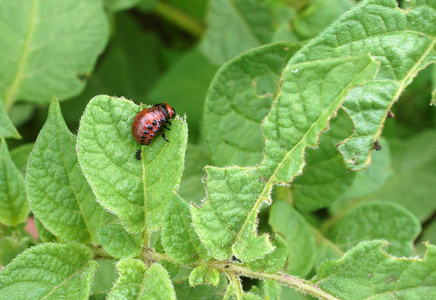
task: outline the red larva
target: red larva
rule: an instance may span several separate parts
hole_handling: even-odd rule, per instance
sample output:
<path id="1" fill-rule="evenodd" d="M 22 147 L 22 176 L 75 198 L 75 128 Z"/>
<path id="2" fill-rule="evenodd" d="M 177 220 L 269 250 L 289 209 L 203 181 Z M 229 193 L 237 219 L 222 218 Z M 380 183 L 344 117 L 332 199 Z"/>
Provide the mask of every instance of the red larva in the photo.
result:
<path id="1" fill-rule="evenodd" d="M 139 144 L 144 145 L 149 145 L 160 131 L 163 139 L 168 142 L 163 131 L 164 128 L 170 130 L 170 129 L 164 125 L 167 124 L 171 125 L 169 120 L 175 117 L 176 113 L 174 109 L 168 104 L 164 103 L 154 104 L 151 108 L 144 109 L 137 114 L 133 121 L 131 128 L 133 137 Z M 136 153 L 136 158 L 140 161 L 141 148 Z"/>

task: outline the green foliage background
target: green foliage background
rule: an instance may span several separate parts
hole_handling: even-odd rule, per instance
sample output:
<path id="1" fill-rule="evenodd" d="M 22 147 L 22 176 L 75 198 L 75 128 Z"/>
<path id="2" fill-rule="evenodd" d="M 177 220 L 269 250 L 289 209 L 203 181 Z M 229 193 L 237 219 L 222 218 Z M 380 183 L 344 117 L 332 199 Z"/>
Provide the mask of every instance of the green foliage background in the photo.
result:
<path id="1" fill-rule="evenodd" d="M 58 299 L 62 297 L 78 299 L 300 299 L 392 299 L 430 299 L 436 297 L 436 176 L 436 117 L 435 105 L 436 77 L 436 2 L 432 0 L 397 1 L 391 0 L 193 0 L 0 0 L 0 299 Z M 167 134 L 170 144 L 158 137 L 149 147 L 143 147 L 141 162 L 134 157 L 139 146 L 130 135 L 131 120 L 143 108 L 159 102 L 167 102 L 179 113 Z M 39 236 L 35 239 L 24 227 L 33 223 Z"/>

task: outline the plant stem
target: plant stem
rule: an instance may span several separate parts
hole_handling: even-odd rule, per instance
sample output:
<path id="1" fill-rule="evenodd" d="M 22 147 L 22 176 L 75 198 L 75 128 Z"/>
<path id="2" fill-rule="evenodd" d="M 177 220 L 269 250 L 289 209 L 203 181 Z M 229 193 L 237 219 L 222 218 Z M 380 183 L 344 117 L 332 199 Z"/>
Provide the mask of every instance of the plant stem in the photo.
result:
<path id="1" fill-rule="evenodd" d="M 232 261 L 214 261 L 210 262 L 199 262 L 186 266 L 189 267 L 195 267 L 201 265 L 207 265 L 212 268 L 216 269 L 220 272 L 226 274 L 230 279 L 232 285 L 235 277 L 239 283 L 239 276 L 243 276 L 257 279 L 274 281 L 280 284 L 285 285 L 305 294 L 310 295 L 319 299 L 328 300 L 339 300 L 339 299 L 324 291 L 316 285 L 307 280 L 303 279 L 288 274 L 276 272 L 278 273 L 255 272 L 244 266 L 241 263 Z M 162 260 L 167 260 L 173 262 L 166 254 L 162 254 L 150 249 L 144 252 L 144 257 L 148 263 L 155 262 Z"/>
<path id="2" fill-rule="evenodd" d="M 203 25 L 197 20 L 191 16 L 169 4 L 161 1 L 158 1 L 155 6 L 155 12 L 163 18 L 172 23 L 178 26 L 189 33 L 195 37 L 200 37 L 203 32 Z"/>

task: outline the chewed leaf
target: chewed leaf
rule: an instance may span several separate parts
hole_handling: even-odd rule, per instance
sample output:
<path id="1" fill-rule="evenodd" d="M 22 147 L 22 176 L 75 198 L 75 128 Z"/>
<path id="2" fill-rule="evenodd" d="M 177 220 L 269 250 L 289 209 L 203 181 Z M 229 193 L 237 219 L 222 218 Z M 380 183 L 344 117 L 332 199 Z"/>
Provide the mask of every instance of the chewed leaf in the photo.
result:
<path id="1" fill-rule="evenodd" d="M 266 148 L 265 159 L 259 170 L 269 181 L 269 185 L 273 183 L 288 183 L 301 172 L 304 162 L 303 152 L 307 146 L 317 147 L 319 134 L 328 127 L 329 120 L 334 115 L 349 91 L 357 85 L 362 85 L 368 80 L 374 77 L 380 64 L 367 55 L 324 60 L 293 65 L 291 60 L 284 71 L 279 93 L 268 116 L 261 127 L 266 140 Z"/>
<path id="2" fill-rule="evenodd" d="M 21 136 L 11 121 L 9 117 L 3 104 L 3 102 L 1 98 L 0 99 L 0 138 L 12 138 L 21 139 Z"/>
<path id="3" fill-rule="evenodd" d="M 174 191 L 178 188 L 182 174 L 187 140 L 187 129 L 186 122 L 177 116 L 172 122 L 171 131 L 165 132 L 169 143 L 165 142 L 162 138 L 156 137 L 149 146 L 142 146 L 142 160 L 137 160 L 134 155 L 141 146 L 133 139 L 131 132 L 132 121 L 141 108 L 129 100 L 101 95 L 94 97 L 89 103 L 81 120 L 78 138 L 78 149 L 79 159 L 82 169 L 96 196 L 101 205 L 118 215 L 129 232 L 133 233 L 142 231 L 147 226 L 148 230 L 153 231 L 161 228 L 169 199 Z"/>
<path id="4" fill-rule="evenodd" d="M 0 299 L 87 299 L 91 290 L 92 277 L 97 268 L 97 264 L 93 259 L 91 251 L 84 245 L 74 243 L 62 244 L 48 243 L 36 246 L 25 251 L 4 268 L 0 273 Z"/>
<path id="5" fill-rule="evenodd" d="M 124 259 L 117 264 L 117 268 L 120 275 L 107 299 L 109 300 L 122 299 L 142 299 L 146 300 L 175 299 L 175 293 L 170 279 L 166 270 L 159 264 L 154 264 L 150 267 L 148 269 L 142 261 L 133 259 Z"/>
<path id="6" fill-rule="evenodd" d="M 424 259 L 414 258 L 397 258 L 387 255 L 381 248 L 388 243 L 382 241 L 371 241 L 367 242 L 363 242 L 346 253 L 343 258 L 338 261 L 328 261 L 324 263 L 319 267 L 317 276 L 312 281 L 325 291 L 340 299 L 372 299 L 381 298 L 385 299 L 389 298 L 404 299 L 432 299 L 436 297 L 436 274 L 434 271 L 436 268 L 436 247 L 432 245 L 427 245 L 427 252 Z"/>
<path id="7" fill-rule="evenodd" d="M 6 142 L 2 137 L 0 140 L 0 223 L 10 226 L 15 226 L 25 221 L 29 212 L 29 205 L 25 188 L 26 186 L 25 181 L 19 170 L 15 165 L 10 156 Z"/>
<path id="8" fill-rule="evenodd" d="M 104 209 L 96 202 L 95 197 L 82 172 L 78 163 L 76 148 L 76 137 L 70 132 L 63 119 L 58 100 L 51 102 L 48 118 L 38 137 L 37 141 L 29 158 L 27 170 L 27 187 L 32 210 L 44 226 L 52 233 L 65 241 L 74 241 L 88 243 L 92 240 L 98 242 L 97 231 L 104 220 Z"/>
<path id="9" fill-rule="evenodd" d="M 381 62 L 380 70 L 376 77 L 363 87 L 358 87 L 348 94 L 344 101 L 343 106 L 353 121 L 355 128 L 354 134 L 342 144 L 339 148 L 349 169 L 356 170 L 364 170 L 370 162 L 370 157 L 373 144 L 380 136 L 382 127 L 390 108 L 399 95 L 417 73 L 429 63 L 436 61 L 435 46 L 436 20 L 434 16 L 436 12 L 435 2 L 431 0 L 413 1 L 410 9 L 406 10 L 399 9 L 395 0 L 368 0 L 361 2 L 343 15 L 328 28 L 304 47 L 290 60 L 290 64 L 319 61 L 325 61 L 336 58 L 369 53 L 375 57 Z"/>
<path id="10" fill-rule="evenodd" d="M 258 167 L 249 168 L 231 167 L 226 168 L 206 167 L 206 181 L 208 196 L 201 208 L 191 207 L 194 224 L 200 237 L 212 255 L 220 259 L 228 259 L 233 254 L 246 263 L 263 257 L 274 249 L 266 235 L 256 236 L 257 213 L 262 202 L 269 201 L 269 194 L 274 183 L 288 183 L 302 170 L 304 163 L 303 156 L 305 148 L 309 146 L 316 146 L 319 134 L 327 128 L 329 119 L 335 114 L 347 92 L 357 85 L 373 77 L 377 71 L 379 64 L 367 55 L 336 59 L 299 65 L 287 66 L 283 74 L 281 87 L 268 118 L 264 122 L 262 128 L 266 141 L 266 152 L 264 162 Z"/>
<path id="11" fill-rule="evenodd" d="M 257 214 L 257 208 L 252 214 L 250 219 L 250 213 L 255 205 L 257 196 L 262 191 L 263 185 L 260 174 L 253 168 L 242 168 L 236 167 L 226 168 L 206 167 L 206 181 L 208 197 L 201 209 L 195 206 L 191 206 L 191 211 L 195 228 L 203 242 L 214 257 L 222 260 L 229 259 L 232 255 L 232 245 L 235 243 L 245 224 L 249 228 L 254 230 L 255 222 L 254 218 Z M 264 241 L 270 253 L 273 249 L 266 236 Z M 250 259 L 253 260 L 260 257 Z"/>
<path id="12" fill-rule="evenodd" d="M 276 87 L 281 73 L 288 60 L 301 46 L 291 43 L 280 42 L 253 49 L 243 54 L 225 64 L 215 76 L 206 97 L 204 117 L 205 133 L 212 158 L 216 166 L 224 166 L 235 164 L 242 166 L 252 166 L 261 162 L 263 156 L 264 144 L 260 129 L 262 120 L 267 116 L 273 100 Z"/>

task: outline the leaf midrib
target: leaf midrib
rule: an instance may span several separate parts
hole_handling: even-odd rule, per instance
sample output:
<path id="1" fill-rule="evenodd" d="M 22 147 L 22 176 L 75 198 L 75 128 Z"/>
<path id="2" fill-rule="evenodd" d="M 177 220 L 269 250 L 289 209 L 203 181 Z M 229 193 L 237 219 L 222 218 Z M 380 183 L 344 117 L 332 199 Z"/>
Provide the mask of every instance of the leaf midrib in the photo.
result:
<path id="1" fill-rule="evenodd" d="M 278 172 L 281 168 L 283 164 L 294 151 L 294 150 L 298 148 L 306 138 L 313 128 L 325 114 L 325 112 L 329 111 L 333 105 L 340 107 L 340 103 L 336 104 L 338 98 L 343 100 L 351 89 L 350 86 L 352 87 L 356 85 L 354 83 L 358 75 L 362 73 L 368 66 L 368 63 L 361 71 L 354 76 L 354 78 L 341 92 L 331 103 L 318 118 L 315 123 L 314 121 L 306 132 L 294 146 L 285 156 L 277 166 L 273 174 L 269 178 L 264 188 L 260 194 L 255 204 L 236 235 L 232 244 L 234 244 L 239 238 L 241 233 L 248 224 L 247 220 L 249 220 L 252 215 L 257 212 L 260 205 L 264 200 L 266 194 L 268 194 L 272 187 L 274 183 L 274 179 Z M 276 98 L 278 99 L 282 96 L 282 88 Z M 317 135 L 317 141 L 321 132 L 319 133 Z M 301 64 L 311 63 L 312 62 L 305 62 Z M 292 66 L 299 66 L 300 64 L 296 64 Z M 300 166 L 300 173 L 301 171 L 303 166 Z M 259 166 L 254 168 L 259 169 Z M 334 116 L 331 114 L 330 118 Z M 265 138 L 265 143 L 267 140 Z M 308 144 L 305 148 L 309 146 Z M 264 159 L 265 162 L 266 155 Z"/>
<path id="2" fill-rule="evenodd" d="M 31 9 L 29 23 L 27 32 L 23 46 L 23 48 L 12 84 L 9 90 L 5 96 L 5 107 L 7 111 L 11 106 L 15 99 L 17 93 L 20 86 L 20 80 L 22 76 L 23 71 L 26 65 L 28 54 L 29 56 L 30 43 L 33 37 L 35 25 L 35 19 L 37 7 L 38 0 L 33 0 Z"/>

